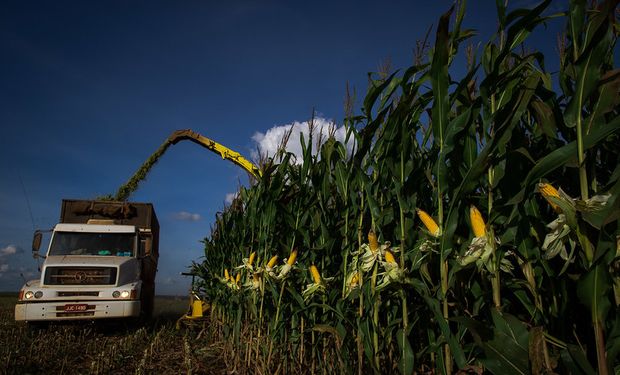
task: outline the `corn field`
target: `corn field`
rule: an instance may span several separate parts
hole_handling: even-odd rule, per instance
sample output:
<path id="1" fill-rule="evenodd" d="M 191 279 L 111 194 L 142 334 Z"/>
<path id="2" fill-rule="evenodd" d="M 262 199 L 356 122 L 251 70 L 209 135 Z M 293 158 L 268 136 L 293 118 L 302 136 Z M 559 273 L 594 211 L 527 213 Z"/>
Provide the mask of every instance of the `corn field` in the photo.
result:
<path id="1" fill-rule="evenodd" d="M 210 236 L 205 239 L 205 259 L 192 267 L 201 277 L 201 290 L 212 305 L 211 336 L 227 343 L 233 371 L 259 373 L 382 373 L 607 374 L 620 372 L 620 117 L 620 72 L 613 60 L 619 30 L 617 0 L 600 2 L 570 1 L 567 12 L 549 14 L 549 0 L 533 8 L 508 12 L 502 1 L 497 1 L 498 31 L 491 41 L 475 50 L 468 42 L 475 32 L 461 27 L 465 14 L 464 1 L 446 12 L 437 23 L 433 47 L 418 49 L 413 66 L 398 71 L 369 74 L 369 88 L 358 114 L 348 105 L 346 142 L 339 142 L 330 134 L 302 136 L 303 159 L 282 150 L 262 165 L 262 176 L 249 187 L 240 189 L 237 199 L 217 216 Z M 558 56 L 545 56 L 526 47 L 530 33 L 552 18 L 563 18 L 567 31 L 558 38 Z M 559 72 L 547 72 L 544 62 L 559 58 Z M 466 59 L 466 67 L 453 65 Z"/>

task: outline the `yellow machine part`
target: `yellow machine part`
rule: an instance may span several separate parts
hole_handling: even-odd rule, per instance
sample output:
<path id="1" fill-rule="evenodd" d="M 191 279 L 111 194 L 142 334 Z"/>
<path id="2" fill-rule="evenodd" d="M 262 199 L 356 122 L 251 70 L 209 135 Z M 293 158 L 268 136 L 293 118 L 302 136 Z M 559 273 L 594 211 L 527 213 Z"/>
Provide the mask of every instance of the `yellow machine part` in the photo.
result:
<path id="1" fill-rule="evenodd" d="M 194 300 L 192 304 L 192 308 L 191 317 L 194 318 L 203 317 L 203 302 L 199 300 Z"/>

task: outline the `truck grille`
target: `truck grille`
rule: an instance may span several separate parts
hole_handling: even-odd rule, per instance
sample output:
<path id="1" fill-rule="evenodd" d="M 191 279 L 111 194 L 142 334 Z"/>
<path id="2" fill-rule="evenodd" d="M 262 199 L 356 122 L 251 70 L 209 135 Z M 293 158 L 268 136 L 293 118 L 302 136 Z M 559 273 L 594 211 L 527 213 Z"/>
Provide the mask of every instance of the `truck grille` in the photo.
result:
<path id="1" fill-rule="evenodd" d="M 99 296 L 99 292 L 97 291 L 60 291 L 56 293 L 58 297 L 64 297 L 85 296 L 91 296 L 95 297 Z"/>
<path id="2" fill-rule="evenodd" d="M 113 285 L 116 283 L 117 269 L 113 267 L 47 267 L 45 275 L 44 282 L 47 285 Z"/>

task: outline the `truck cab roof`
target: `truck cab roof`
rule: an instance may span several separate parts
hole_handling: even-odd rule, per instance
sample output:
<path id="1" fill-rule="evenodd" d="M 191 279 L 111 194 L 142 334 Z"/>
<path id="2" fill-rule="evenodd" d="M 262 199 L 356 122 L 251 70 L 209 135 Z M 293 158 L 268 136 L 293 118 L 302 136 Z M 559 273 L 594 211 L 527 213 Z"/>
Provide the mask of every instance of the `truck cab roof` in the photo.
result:
<path id="1" fill-rule="evenodd" d="M 55 225 L 54 231 L 59 232 L 73 232 L 96 233 L 136 233 L 136 227 L 132 225 L 114 225 L 92 224 L 61 224 L 63 223 Z"/>

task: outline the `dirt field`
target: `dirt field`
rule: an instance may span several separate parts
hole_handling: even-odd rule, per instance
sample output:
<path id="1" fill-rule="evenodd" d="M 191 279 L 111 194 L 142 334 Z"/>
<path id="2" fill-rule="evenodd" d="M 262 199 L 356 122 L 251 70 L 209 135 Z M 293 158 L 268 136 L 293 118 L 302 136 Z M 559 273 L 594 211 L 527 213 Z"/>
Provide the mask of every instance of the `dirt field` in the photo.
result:
<path id="1" fill-rule="evenodd" d="M 16 294 L 0 294 L 0 374 L 132 374 L 173 374 L 188 373 L 201 374 L 219 374 L 225 371 L 223 367 L 218 365 L 218 350 L 214 345 L 210 345 L 198 329 L 176 331 L 175 326 L 176 319 L 184 313 L 186 308 L 186 301 L 178 298 L 160 297 L 156 299 L 155 312 L 152 321 L 141 325 L 130 324 L 121 322 L 109 323 L 88 323 L 53 325 L 39 329 L 33 329 L 24 324 L 16 324 L 13 311 L 16 300 Z"/>

